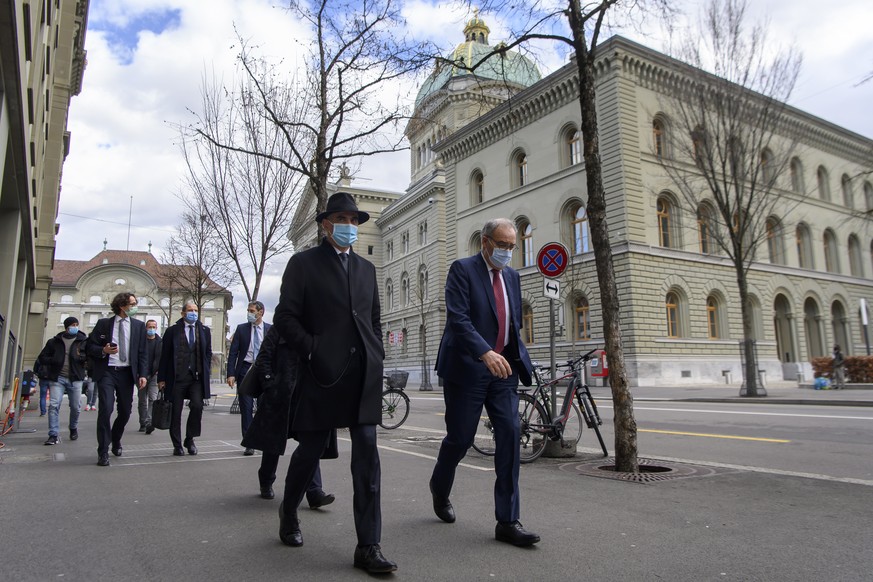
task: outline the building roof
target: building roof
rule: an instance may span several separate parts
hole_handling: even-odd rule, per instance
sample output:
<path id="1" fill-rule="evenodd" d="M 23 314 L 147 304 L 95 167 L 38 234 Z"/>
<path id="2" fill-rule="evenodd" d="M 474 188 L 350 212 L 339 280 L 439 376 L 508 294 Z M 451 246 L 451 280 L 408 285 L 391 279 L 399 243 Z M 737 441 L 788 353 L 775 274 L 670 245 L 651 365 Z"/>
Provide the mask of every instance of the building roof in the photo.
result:
<path id="1" fill-rule="evenodd" d="M 486 80 L 493 80 L 525 87 L 532 85 L 541 79 L 541 75 L 535 64 L 528 58 L 515 51 L 509 50 L 490 56 L 485 62 L 480 61 L 501 45 L 493 46 L 488 44 L 489 27 L 476 14 L 465 26 L 465 42 L 459 44 L 453 52 L 444 58 L 454 64 L 438 62 L 434 71 L 423 83 L 416 98 L 415 104 L 416 108 L 429 96 L 441 90 L 454 78 L 466 76 Z M 474 71 L 466 69 L 478 64 Z"/>
<path id="2" fill-rule="evenodd" d="M 72 260 L 55 260 L 52 272 L 53 286 L 76 286 L 82 275 L 91 270 L 101 266 L 126 265 L 141 269 L 150 275 L 160 288 L 167 288 L 166 278 L 162 271 L 163 264 L 154 257 L 150 252 L 140 251 L 104 250 L 88 261 Z M 210 279 L 208 283 L 211 291 L 215 292 L 228 291 Z"/>

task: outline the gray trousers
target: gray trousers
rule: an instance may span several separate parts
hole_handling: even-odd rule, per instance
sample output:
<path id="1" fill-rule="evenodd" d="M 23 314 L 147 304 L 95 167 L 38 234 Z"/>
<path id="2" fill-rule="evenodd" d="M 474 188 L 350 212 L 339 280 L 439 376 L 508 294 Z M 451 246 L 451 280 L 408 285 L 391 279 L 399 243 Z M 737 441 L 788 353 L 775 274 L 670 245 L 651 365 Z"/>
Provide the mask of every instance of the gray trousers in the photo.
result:
<path id="1" fill-rule="evenodd" d="M 153 407 L 153 403 L 158 397 L 158 391 L 157 375 L 155 374 L 148 379 L 147 387 L 138 390 L 138 411 L 140 427 L 145 427 L 151 424 Z"/>

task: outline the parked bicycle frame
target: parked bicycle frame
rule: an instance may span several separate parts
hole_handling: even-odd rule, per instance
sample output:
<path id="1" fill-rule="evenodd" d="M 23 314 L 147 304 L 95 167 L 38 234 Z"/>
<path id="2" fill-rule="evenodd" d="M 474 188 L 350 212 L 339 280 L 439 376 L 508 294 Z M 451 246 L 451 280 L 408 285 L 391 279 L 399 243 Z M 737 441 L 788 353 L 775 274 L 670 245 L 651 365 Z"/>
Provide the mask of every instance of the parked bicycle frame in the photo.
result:
<path id="1" fill-rule="evenodd" d="M 545 374 L 549 372 L 549 367 L 534 365 L 534 377 L 536 384 L 531 395 L 527 393 L 525 388 L 519 388 L 520 458 L 522 463 L 532 462 L 544 452 L 547 440 L 556 441 L 574 446 L 581 439 L 583 418 L 587 427 L 594 430 L 604 456 L 609 456 L 599 428 L 602 423 L 597 407 L 586 382 L 583 368 L 597 350 L 595 349 L 559 367 L 564 369 L 565 374 L 547 381 Z M 493 429 L 487 417 L 483 422 L 478 441 L 474 439 L 473 448 L 479 452 L 489 456 L 495 454 Z M 551 412 L 551 387 L 565 380 L 569 380 L 557 418 L 553 419 Z"/>

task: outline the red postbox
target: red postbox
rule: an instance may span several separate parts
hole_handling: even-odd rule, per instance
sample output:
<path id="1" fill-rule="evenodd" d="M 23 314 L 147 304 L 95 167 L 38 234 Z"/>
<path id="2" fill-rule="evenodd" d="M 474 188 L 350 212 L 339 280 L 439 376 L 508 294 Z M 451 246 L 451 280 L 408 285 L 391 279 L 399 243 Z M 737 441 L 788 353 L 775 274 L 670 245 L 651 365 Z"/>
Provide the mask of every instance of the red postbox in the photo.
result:
<path id="1" fill-rule="evenodd" d="M 608 366 L 605 351 L 603 350 L 597 350 L 590 361 L 590 373 L 592 377 L 608 377 Z"/>

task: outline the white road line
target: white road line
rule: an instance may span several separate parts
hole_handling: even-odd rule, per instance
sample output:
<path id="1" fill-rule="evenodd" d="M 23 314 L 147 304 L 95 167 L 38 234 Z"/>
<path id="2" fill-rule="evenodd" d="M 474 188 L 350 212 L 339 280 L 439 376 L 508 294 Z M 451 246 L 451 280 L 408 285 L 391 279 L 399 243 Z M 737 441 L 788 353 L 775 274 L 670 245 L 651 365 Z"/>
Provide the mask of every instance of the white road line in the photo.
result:
<path id="1" fill-rule="evenodd" d="M 809 418 L 838 419 L 863 420 L 873 421 L 873 416 L 854 416 L 815 414 L 787 413 L 767 412 L 715 410 L 707 409 L 644 407 L 634 406 L 634 410 L 659 411 L 682 412 L 691 412 L 715 414 L 749 415 L 760 416 L 771 416 Z M 598 404 L 598 408 L 614 408 L 610 405 L 605 405 Z"/>

